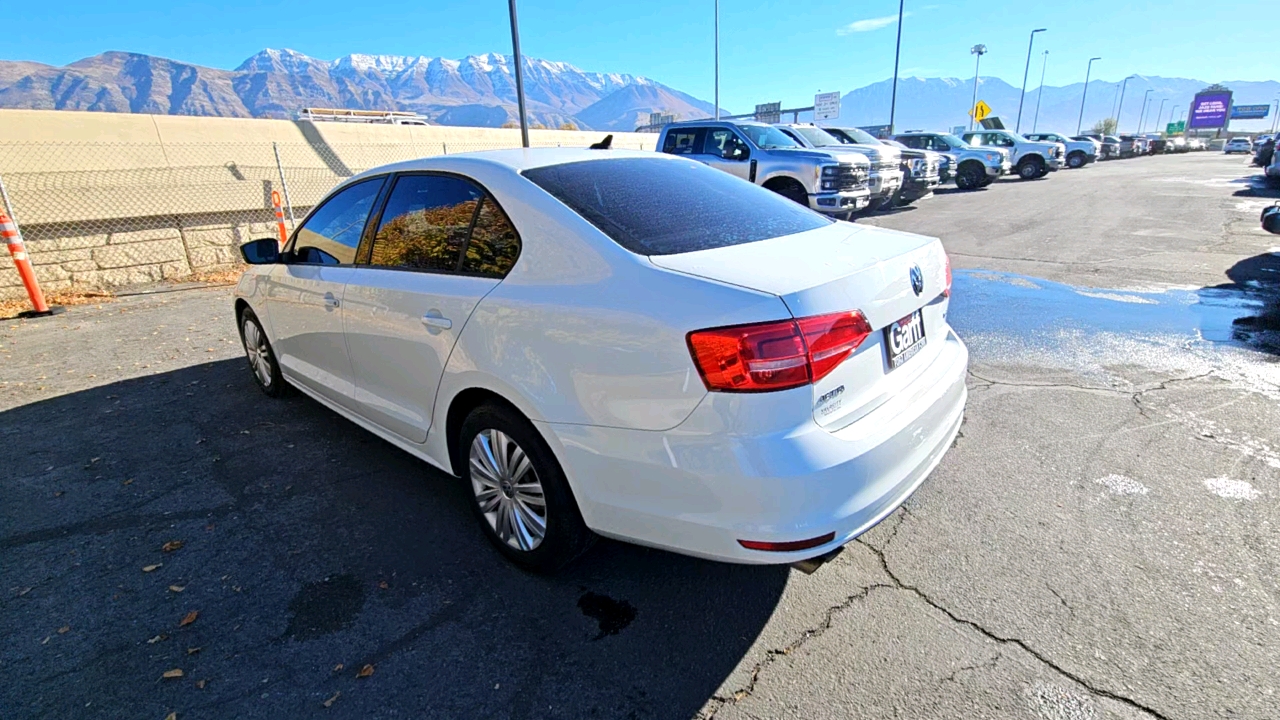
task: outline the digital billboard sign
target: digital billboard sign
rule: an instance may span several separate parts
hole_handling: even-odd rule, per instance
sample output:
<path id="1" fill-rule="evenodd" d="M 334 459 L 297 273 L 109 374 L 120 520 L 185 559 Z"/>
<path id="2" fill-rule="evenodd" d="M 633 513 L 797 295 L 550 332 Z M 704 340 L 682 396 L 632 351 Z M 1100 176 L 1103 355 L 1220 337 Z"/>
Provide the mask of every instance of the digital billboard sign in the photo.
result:
<path id="1" fill-rule="evenodd" d="M 1224 127 L 1228 120 L 1228 115 L 1231 105 L 1232 93 L 1228 91 L 1211 91 L 1197 94 L 1192 103 L 1187 125 L 1191 129 L 1214 129 Z"/>

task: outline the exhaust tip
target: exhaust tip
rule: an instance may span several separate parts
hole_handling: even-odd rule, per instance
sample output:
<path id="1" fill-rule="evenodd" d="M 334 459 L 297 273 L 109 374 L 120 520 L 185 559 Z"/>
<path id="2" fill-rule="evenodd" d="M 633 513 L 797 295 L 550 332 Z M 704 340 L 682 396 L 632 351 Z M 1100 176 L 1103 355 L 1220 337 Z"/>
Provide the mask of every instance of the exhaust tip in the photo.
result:
<path id="1" fill-rule="evenodd" d="M 792 563 L 791 567 L 809 575 L 815 573 L 819 568 L 839 555 L 843 551 L 844 547 L 840 546 L 822 555 Z"/>

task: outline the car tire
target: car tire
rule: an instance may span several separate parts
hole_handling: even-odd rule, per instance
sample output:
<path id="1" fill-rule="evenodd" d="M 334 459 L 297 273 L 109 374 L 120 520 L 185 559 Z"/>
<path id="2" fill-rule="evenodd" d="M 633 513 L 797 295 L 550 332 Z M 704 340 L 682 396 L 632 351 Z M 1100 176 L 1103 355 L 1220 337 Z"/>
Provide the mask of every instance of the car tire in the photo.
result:
<path id="1" fill-rule="evenodd" d="M 1017 173 L 1021 179 L 1026 180 L 1036 179 L 1040 177 L 1044 174 L 1043 161 L 1039 160 L 1038 156 L 1033 156 L 1020 162 L 1017 168 Z"/>
<path id="2" fill-rule="evenodd" d="M 807 193 L 804 188 L 797 182 L 792 181 L 783 183 L 772 189 L 779 194 L 805 207 L 809 207 L 809 201 Z"/>
<path id="3" fill-rule="evenodd" d="M 959 189 L 964 190 L 974 190 L 982 186 L 982 182 L 985 175 L 985 169 L 971 165 L 960 168 L 956 176 L 956 184 Z"/>
<path id="4" fill-rule="evenodd" d="M 270 397 L 282 397 L 287 391 L 287 386 L 282 376 L 279 364 L 262 325 L 251 308 L 246 307 L 241 313 L 239 326 L 242 342 L 255 382 L 264 393 Z"/>
<path id="5" fill-rule="evenodd" d="M 1076 169 L 1083 167 L 1086 163 L 1086 159 L 1084 153 L 1076 152 L 1068 156 L 1067 161 L 1067 168 Z"/>
<path id="6" fill-rule="evenodd" d="M 482 405 L 471 411 L 460 428 L 458 456 L 463 464 L 462 476 L 470 492 L 472 509 L 484 533 L 497 550 L 516 565 L 536 573 L 551 573 L 567 565 L 591 547 L 597 537 L 586 526 L 562 469 L 544 439 L 530 422 L 509 406 L 494 403 Z"/>

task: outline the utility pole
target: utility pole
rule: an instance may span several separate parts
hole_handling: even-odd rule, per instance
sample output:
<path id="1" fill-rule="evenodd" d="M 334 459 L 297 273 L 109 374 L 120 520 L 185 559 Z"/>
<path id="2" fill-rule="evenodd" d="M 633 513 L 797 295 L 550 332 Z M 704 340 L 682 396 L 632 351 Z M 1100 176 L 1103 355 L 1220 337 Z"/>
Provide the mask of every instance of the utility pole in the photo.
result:
<path id="1" fill-rule="evenodd" d="M 1022 92 L 1020 96 L 1019 109 L 1015 129 L 1015 133 L 1020 131 L 1020 123 L 1025 95 L 1026 86 L 1029 70 L 1029 64 L 1034 41 L 1035 34 L 1048 30 L 1044 28 L 1035 29 L 1031 32 L 1030 37 L 1025 68 L 1024 69 L 1024 78 L 1022 86 Z"/>
<path id="2" fill-rule="evenodd" d="M 1044 84 L 1045 72 L 1047 65 L 1047 57 L 1049 50 L 1043 51 L 1042 74 L 1038 93 L 1036 109 L 1033 122 L 1033 133 L 1037 129 L 1038 123 L 1038 114 L 1040 107 Z"/>
<path id="3" fill-rule="evenodd" d="M 1083 115 L 1091 71 L 1091 64 L 1102 57 L 1092 57 L 1088 62 L 1085 81 L 1082 96 L 1080 112 L 1078 120 L 1077 135 L 1081 134 Z"/>
<path id="4" fill-rule="evenodd" d="M 896 96 L 899 74 L 899 64 L 905 0 L 900 0 L 900 4 L 897 27 L 897 42 L 895 52 L 895 61 L 893 82 L 891 96 L 891 108 L 888 135 L 893 136 L 895 129 Z"/>
<path id="5" fill-rule="evenodd" d="M 516 0 L 509 0 L 509 10 L 514 56 L 516 90 L 522 142 L 522 147 L 526 148 L 530 147 L 522 74 L 522 57 L 519 42 L 519 35 L 517 15 Z"/>
<path id="6" fill-rule="evenodd" d="M 976 55 L 975 68 L 975 75 L 973 91 L 973 99 L 970 108 L 970 116 L 969 129 L 972 130 L 974 121 L 972 112 L 977 102 L 977 98 L 980 62 L 981 56 L 987 52 L 986 46 L 982 44 L 977 44 L 971 48 L 971 54 Z"/>
<path id="7" fill-rule="evenodd" d="M 715 0 L 714 41 L 714 72 L 715 92 L 714 90 L 715 118 L 718 122 L 720 118 L 719 87 L 719 61 L 718 44 L 719 34 L 718 30 L 719 24 L 719 0 Z"/>

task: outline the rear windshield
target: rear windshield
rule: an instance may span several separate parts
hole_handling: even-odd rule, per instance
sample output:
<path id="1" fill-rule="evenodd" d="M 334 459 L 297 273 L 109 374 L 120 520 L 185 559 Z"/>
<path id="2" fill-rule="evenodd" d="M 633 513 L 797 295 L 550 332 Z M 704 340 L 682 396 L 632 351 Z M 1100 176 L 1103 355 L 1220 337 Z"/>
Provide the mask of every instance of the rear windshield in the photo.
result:
<path id="1" fill-rule="evenodd" d="M 641 255 L 665 255 L 732 246 L 807 231 L 826 226 L 833 221 L 783 197 L 727 173 L 691 161 L 634 157 L 582 161 L 524 170 L 524 176 L 555 197 L 626 249 Z"/>

